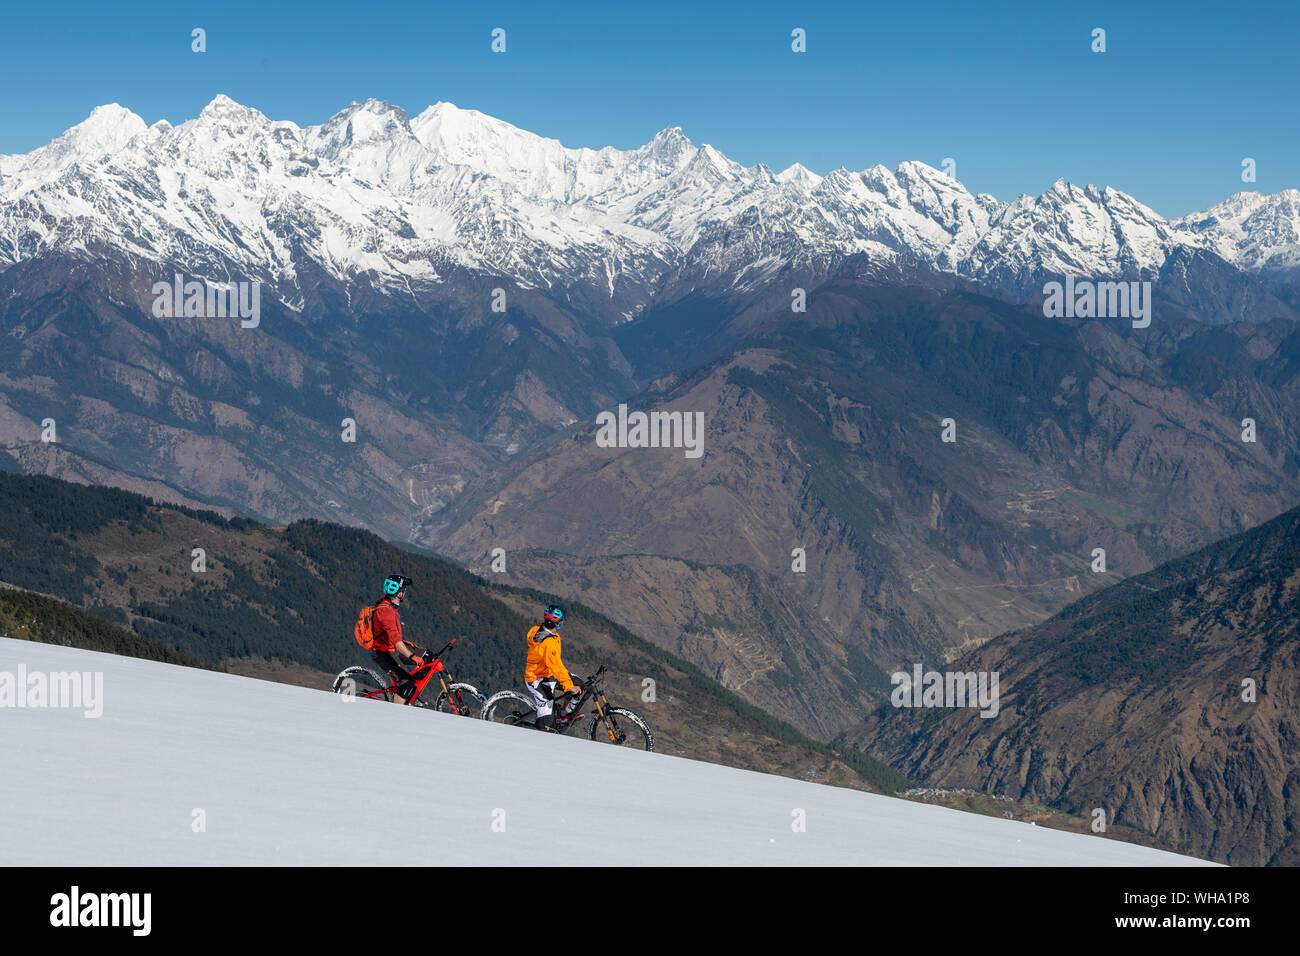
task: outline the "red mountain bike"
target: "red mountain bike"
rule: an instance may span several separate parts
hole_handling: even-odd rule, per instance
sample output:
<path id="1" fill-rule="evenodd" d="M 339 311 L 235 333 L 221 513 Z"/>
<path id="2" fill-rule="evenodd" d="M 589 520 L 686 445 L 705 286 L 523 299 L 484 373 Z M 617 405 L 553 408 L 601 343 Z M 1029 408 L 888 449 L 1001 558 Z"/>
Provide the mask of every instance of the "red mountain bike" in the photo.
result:
<path id="1" fill-rule="evenodd" d="M 409 681 L 399 683 L 364 666 L 348 667 L 337 675 L 332 686 L 333 691 L 346 696 L 391 702 L 396 699 L 399 703 L 419 707 L 431 707 L 440 712 L 478 718 L 482 713 L 485 697 L 471 684 L 455 682 L 441 657 L 453 647 L 457 639 L 453 638 L 420 667 L 411 672 Z M 436 674 L 442 690 L 432 705 L 422 698 L 423 693 Z M 407 640 L 407 643 L 422 654 L 424 649 Z M 409 683 L 411 687 L 409 697 L 404 697 L 403 692 Z"/>

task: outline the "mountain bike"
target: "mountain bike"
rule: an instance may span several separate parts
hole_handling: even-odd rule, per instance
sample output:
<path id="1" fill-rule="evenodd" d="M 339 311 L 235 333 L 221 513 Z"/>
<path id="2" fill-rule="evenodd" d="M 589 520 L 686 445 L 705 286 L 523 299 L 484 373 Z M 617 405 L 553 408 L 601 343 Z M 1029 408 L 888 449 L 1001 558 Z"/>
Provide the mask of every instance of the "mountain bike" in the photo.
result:
<path id="1" fill-rule="evenodd" d="M 645 721 L 632 711 L 610 705 L 603 690 L 601 679 L 607 670 L 603 664 L 594 675 L 584 682 L 574 681 L 583 690 L 578 699 L 563 714 L 557 709 L 554 733 L 566 733 L 581 722 L 587 715 L 582 712 L 582 706 L 589 701 L 595 706 L 590 715 L 588 735 L 590 740 L 654 752 L 653 734 Z M 487 700 L 482 709 L 482 719 L 497 723 L 535 728 L 536 715 L 532 699 L 519 692 L 507 690 L 495 694 Z"/>
<path id="2" fill-rule="evenodd" d="M 440 712 L 472 717 L 480 717 L 485 703 L 482 694 L 471 684 L 456 682 L 441 657 L 455 645 L 457 638 L 452 638 L 443 648 L 427 658 L 424 665 L 412 671 L 408 680 L 399 683 L 364 666 L 354 666 L 345 669 L 335 677 L 332 688 L 334 692 L 348 696 L 392 702 L 395 698 L 404 705 L 436 709 Z M 442 690 L 432 705 L 422 698 L 423 692 L 436 674 Z M 407 641 L 418 652 L 423 653 L 423 647 Z M 410 697 L 405 697 L 402 692 L 410 685 Z"/>

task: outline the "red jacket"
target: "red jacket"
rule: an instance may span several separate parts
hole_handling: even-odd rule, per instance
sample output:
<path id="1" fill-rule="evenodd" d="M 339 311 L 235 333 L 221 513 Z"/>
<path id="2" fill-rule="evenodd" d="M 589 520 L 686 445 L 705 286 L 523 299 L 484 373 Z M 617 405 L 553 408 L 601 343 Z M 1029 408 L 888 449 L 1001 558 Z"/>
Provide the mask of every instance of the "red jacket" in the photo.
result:
<path id="1" fill-rule="evenodd" d="M 372 624 L 375 650 L 392 652 L 395 648 L 396 644 L 402 640 L 402 628 L 400 614 L 396 606 L 385 597 L 376 607 L 372 616 Z"/>

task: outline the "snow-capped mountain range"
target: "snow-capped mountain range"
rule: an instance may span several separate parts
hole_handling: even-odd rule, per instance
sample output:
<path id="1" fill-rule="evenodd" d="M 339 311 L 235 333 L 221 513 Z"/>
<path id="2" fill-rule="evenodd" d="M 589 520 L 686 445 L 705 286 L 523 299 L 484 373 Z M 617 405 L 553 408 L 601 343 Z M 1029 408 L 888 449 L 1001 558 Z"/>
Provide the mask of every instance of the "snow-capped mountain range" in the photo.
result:
<path id="1" fill-rule="evenodd" d="M 1282 276 L 1300 265 L 1300 191 L 1238 194 L 1200 213 L 1169 221 L 1121 191 L 1059 182 L 1042 195 L 1002 202 L 987 194 L 973 195 L 951 177 L 920 162 L 819 176 L 797 165 L 778 173 L 763 165 L 742 167 L 711 147 L 693 145 L 678 128 L 665 129 L 640 149 L 573 149 L 472 110 L 438 102 L 412 119 L 402 109 L 374 100 L 349 106 L 319 127 L 274 120 L 220 95 L 197 118 L 175 126 L 163 120 L 151 125 L 118 104 L 103 106 L 51 143 L 25 155 L 0 156 L 0 269 L 52 253 L 120 256 L 213 279 L 260 279 L 290 305 L 301 295 L 304 276 L 322 272 L 346 283 L 364 280 L 384 291 L 417 293 L 459 267 L 502 276 L 542 289 L 584 288 L 627 318 L 664 286 L 713 280 L 726 289 L 750 288 L 787 269 L 826 274 L 850 257 L 875 267 L 927 270 L 966 278 L 1013 295 L 1031 296 L 1044 274 L 1154 277 L 1175 250 L 1210 252 L 1243 271 Z"/>

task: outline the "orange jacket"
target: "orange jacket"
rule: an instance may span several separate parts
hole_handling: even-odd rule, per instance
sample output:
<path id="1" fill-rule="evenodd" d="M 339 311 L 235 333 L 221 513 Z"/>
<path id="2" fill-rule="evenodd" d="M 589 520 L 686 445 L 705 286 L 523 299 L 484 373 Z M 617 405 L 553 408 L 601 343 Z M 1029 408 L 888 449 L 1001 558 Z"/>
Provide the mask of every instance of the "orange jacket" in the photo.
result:
<path id="1" fill-rule="evenodd" d="M 563 690 L 567 691 L 573 689 L 573 681 L 561 659 L 561 640 L 558 632 L 549 629 L 543 633 L 541 625 L 534 625 L 527 634 L 528 652 L 525 671 L 525 683 L 531 683 L 549 677 L 555 678 Z"/>

